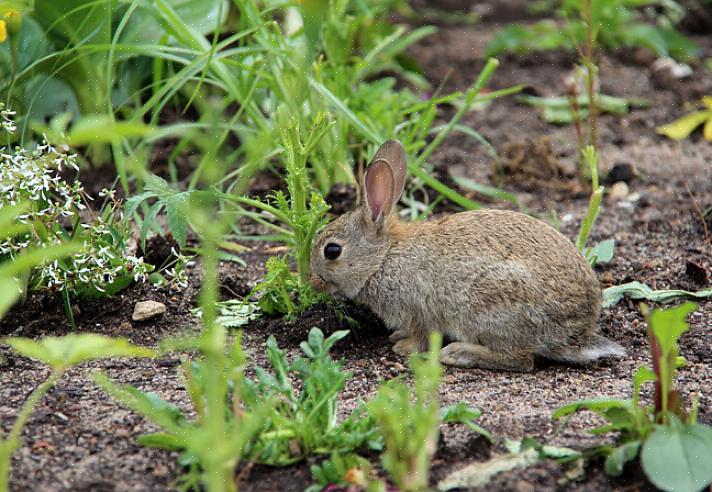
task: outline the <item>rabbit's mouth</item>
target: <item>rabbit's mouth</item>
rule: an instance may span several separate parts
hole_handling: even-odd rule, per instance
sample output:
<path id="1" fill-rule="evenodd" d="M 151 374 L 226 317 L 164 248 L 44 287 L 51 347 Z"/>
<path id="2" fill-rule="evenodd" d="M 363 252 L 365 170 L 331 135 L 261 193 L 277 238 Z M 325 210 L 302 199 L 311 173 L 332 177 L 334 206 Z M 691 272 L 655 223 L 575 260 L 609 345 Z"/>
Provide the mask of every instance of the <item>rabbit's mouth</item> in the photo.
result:
<path id="1" fill-rule="evenodd" d="M 327 292 L 330 290 L 328 286 L 329 284 L 324 279 L 317 275 L 310 278 L 310 283 L 313 288 L 318 291 Z"/>

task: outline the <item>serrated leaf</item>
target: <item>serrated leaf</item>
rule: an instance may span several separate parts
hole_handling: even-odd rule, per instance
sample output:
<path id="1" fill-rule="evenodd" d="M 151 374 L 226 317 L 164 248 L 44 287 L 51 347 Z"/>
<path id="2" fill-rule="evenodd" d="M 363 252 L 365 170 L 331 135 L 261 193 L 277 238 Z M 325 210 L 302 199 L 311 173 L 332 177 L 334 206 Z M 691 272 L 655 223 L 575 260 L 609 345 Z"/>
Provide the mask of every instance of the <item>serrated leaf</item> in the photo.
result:
<path id="1" fill-rule="evenodd" d="M 176 240 L 180 248 L 184 248 L 186 243 L 187 221 L 187 208 L 189 200 L 189 196 L 185 193 L 176 193 L 165 198 L 165 204 L 168 226 L 173 236 Z"/>
<path id="2" fill-rule="evenodd" d="M 13 337 L 4 339 L 4 343 L 8 344 L 20 355 L 38 360 L 54 368 L 66 368 L 86 361 L 117 357 L 157 357 L 156 352 L 148 348 L 134 345 L 123 338 L 113 338 L 95 334 L 72 334 L 61 337 L 46 337 L 38 341 L 27 338 Z"/>

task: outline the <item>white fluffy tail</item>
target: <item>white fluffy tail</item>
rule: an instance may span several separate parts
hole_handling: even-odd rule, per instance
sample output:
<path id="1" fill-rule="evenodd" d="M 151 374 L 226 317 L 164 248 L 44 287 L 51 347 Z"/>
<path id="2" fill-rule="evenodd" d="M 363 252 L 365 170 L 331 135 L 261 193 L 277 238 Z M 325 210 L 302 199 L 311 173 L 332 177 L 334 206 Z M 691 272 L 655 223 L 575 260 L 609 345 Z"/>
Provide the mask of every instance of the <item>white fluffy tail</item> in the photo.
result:
<path id="1" fill-rule="evenodd" d="M 581 364 L 591 362 L 602 358 L 613 357 L 621 357 L 625 356 L 625 349 L 617 343 L 601 335 L 595 335 L 588 339 L 586 344 L 577 350 L 572 348 L 553 355 L 553 359 L 572 362 Z"/>

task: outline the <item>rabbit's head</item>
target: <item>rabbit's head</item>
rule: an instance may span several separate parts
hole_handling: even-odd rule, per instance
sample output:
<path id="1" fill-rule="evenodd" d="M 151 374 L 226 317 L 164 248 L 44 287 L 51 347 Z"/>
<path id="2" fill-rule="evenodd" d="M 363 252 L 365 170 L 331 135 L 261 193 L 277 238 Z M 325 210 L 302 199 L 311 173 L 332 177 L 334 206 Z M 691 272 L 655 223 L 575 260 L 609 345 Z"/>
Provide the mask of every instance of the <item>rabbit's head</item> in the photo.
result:
<path id="1" fill-rule="evenodd" d="M 351 299 L 355 298 L 363 288 L 368 279 L 380 268 L 392 243 L 395 239 L 394 233 L 398 226 L 398 219 L 393 212 L 403 190 L 407 171 L 405 153 L 401 143 L 391 140 L 385 142 L 378 150 L 365 173 L 361 187 L 361 197 L 354 210 L 343 215 L 323 229 L 316 239 L 312 248 L 310 265 L 311 269 L 312 284 L 315 288 Z"/>

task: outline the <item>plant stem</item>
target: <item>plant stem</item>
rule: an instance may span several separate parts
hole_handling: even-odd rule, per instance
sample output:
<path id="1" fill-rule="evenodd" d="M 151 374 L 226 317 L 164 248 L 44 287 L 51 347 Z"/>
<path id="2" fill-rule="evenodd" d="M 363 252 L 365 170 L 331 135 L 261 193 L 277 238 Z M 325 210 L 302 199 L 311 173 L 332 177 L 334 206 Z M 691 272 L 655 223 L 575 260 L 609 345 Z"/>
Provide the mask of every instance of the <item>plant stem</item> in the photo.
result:
<path id="1" fill-rule="evenodd" d="M 587 71 L 587 88 L 589 99 L 589 144 L 598 150 L 597 107 L 596 103 L 595 82 L 596 74 L 594 58 L 595 37 L 594 34 L 593 20 L 591 8 L 591 0 L 583 0 L 583 13 L 585 25 L 585 50 L 584 61 Z"/>
<path id="2" fill-rule="evenodd" d="M 596 151 L 592 146 L 588 146 L 582 153 L 582 157 L 589 167 L 591 173 L 592 187 L 593 191 L 591 196 L 587 213 L 582 222 L 576 244 L 579 251 L 583 253 L 591 230 L 596 220 L 600 210 L 600 204 L 603 196 L 604 186 L 599 186 L 598 175 L 598 159 Z"/>

